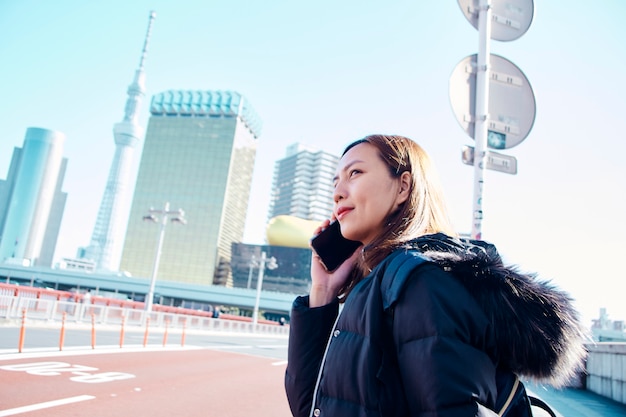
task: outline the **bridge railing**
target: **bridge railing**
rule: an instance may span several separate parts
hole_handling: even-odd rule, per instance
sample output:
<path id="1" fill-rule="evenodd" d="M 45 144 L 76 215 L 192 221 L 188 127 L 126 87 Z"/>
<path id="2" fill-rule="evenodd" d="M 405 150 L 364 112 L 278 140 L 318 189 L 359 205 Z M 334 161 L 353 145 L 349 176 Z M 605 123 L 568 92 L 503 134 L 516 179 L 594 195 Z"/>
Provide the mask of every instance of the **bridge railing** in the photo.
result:
<path id="1" fill-rule="evenodd" d="M 599 342 L 588 346 L 589 354 L 587 362 L 586 389 L 623 404 L 626 404 L 626 343 L 622 342 Z"/>
<path id="2" fill-rule="evenodd" d="M 17 321 L 22 320 L 45 323 L 62 321 L 66 323 L 110 325 L 140 326 L 179 328 L 189 330 L 234 332 L 241 333 L 259 333 L 279 335 L 288 335 L 288 326 L 282 326 L 276 323 L 269 324 L 267 320 L 259 321 L 256 325 L 248 318 L 231 316 L 223 314 L 216 318 L 206 315 L 183 314 L 174 312 L 158 311 L 147 312 L 134 306 L 130 307 L 122 307 L 100 303 L 95 304 L 65 299 L 45 298 L 36 298 L 26 295 L 8 295 L 0 293 L 0 318 Z"/>

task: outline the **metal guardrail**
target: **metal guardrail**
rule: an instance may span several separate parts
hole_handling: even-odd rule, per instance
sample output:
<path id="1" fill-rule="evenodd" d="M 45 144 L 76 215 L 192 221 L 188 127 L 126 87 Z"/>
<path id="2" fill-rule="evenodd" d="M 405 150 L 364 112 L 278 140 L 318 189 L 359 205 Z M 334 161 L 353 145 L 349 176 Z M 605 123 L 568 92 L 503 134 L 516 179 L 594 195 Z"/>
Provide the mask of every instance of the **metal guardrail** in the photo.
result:
<path id="1" fill-rule="evenodd" d="M 0 318 L 8 320 L 25 320 L 29 322 L 60 322 L 93 325 L 121 325 L 142 327 L 149 323 L 150 327 L 160 327 L 177 328 L 189 330 L 234 332 L 241 333 L 258 333 L 278 335 L 288 335 L 288 326 L 275 325 L 260 323 L 254 324 L 250 321 L 237 320 L 154 311 L 149 313 L 144 310 L 103 305 L 21 296 L 14 296 L 0 295 Z"/>

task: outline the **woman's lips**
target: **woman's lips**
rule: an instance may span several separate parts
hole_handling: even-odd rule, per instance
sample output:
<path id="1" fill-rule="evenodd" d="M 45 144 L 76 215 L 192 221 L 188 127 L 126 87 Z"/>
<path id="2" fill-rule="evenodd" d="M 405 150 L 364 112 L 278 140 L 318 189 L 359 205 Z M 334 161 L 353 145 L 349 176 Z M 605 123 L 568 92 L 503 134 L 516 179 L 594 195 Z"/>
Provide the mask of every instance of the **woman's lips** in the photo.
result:
<path id="1" fill-rule="evenodd" d="M 336 211 L 336 217 L 339 221 L 342 217 L 344 217 L 346 213 L 352 210 L 352 208 L 343 207 L 339 207 Z"/>

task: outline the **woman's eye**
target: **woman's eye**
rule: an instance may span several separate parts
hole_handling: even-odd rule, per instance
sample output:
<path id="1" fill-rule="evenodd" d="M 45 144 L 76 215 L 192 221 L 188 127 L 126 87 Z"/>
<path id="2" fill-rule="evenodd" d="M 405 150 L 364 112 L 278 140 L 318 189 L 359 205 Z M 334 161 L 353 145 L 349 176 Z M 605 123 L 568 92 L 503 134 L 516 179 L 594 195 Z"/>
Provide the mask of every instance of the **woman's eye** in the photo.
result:
<path id="1" fill-rule="evenodd" d="M 355 170 L 351 170 L 349 174 L 350 176 L 351 177 L 361 172 L 360 170 L 354 169 Z"/>

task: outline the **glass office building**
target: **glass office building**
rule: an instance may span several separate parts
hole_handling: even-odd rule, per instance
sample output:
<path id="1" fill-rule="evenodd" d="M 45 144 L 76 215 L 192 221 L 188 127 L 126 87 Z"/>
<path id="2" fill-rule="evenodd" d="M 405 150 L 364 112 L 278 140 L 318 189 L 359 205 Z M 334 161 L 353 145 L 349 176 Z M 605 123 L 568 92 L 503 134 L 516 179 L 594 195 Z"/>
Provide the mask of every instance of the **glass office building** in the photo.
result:
<path id="1" fill-rule="evenodd" d="M 233 285 L 230 271 L 231 247 L 232 242 L 240 242 L 243 236 L 257 145 L 261 122 L 250 104 L 240 93 L 229 91 L 166 91 L 151 98 L 150 115 L 129 219 L 120 269 L 135 276 L 152 277 L 161 225 L 143 220 L 151 208 L 163 209 L 168 202 L 171 210 L 183 209 L 187 224 L 169 223 L 165 226 L 161 255 L 157 275 L 158 279 L 198 284 Z"/>
<path id="2" fill-rule="evenodd" d="M 7 180 L 0 182 L 0 263 L 7 262 L 30 266 L 52 266 L 53 258 L 67 195 L 61 189 L 68 160 L 62 156 L 65 137 L 63 133 L 40 128 L 30 127 L 26 133 L 23 148 L 15 148 L 9 169 Z"/>
<path id="3" fill-rule="evenodd" d="M 330 218 L 333 208 L 333 178 L 339 159 L 335 155 L 299 144 L 293 144 L 287 148 L 286 157 L 276 162 L 273 179 L 272 196 L 270 203 L 269 215 L 270 219 L 280 215 L 291 215 L 302 219 L 320 221 Z"/>

